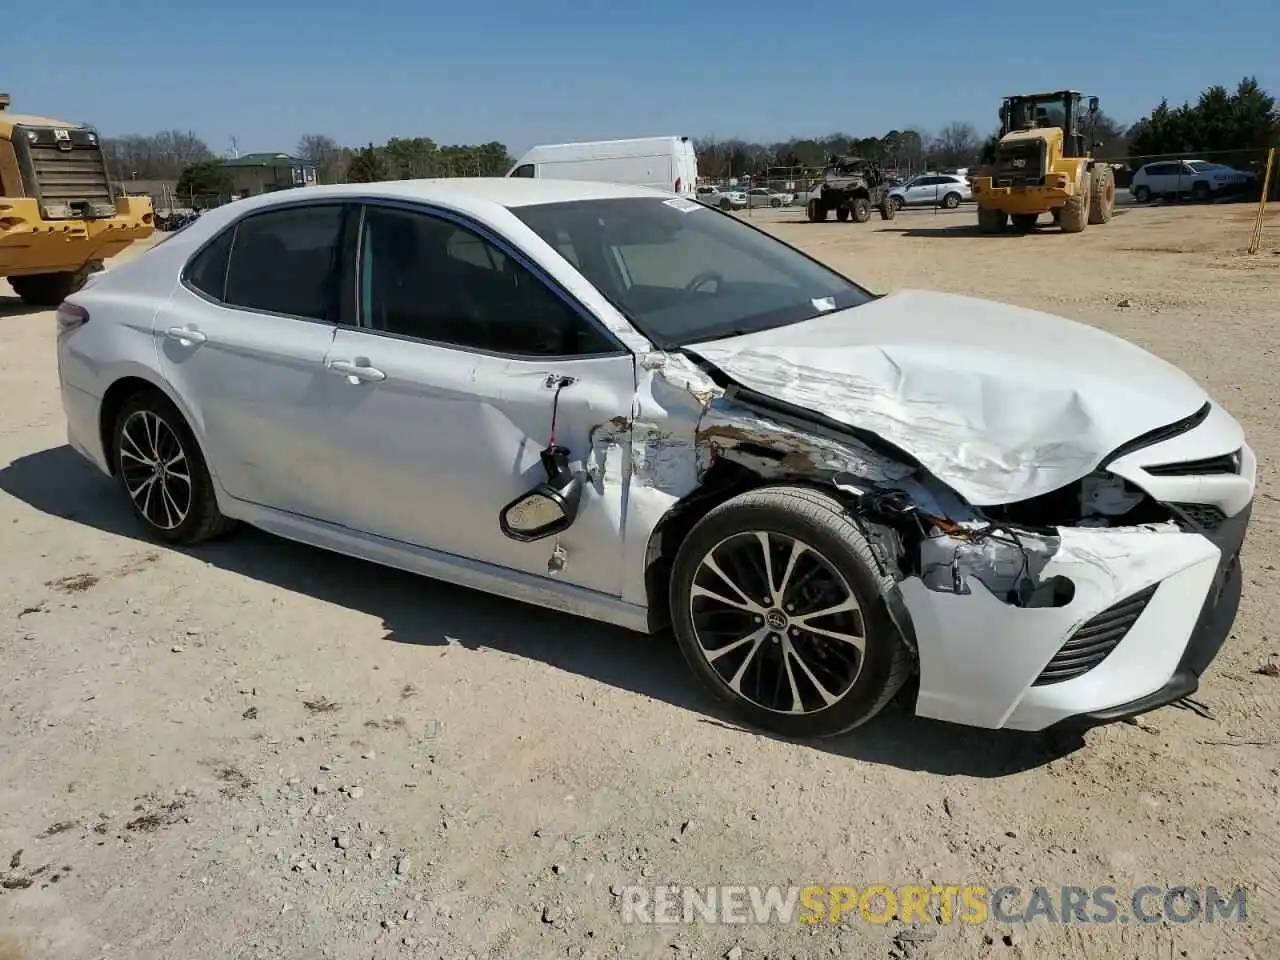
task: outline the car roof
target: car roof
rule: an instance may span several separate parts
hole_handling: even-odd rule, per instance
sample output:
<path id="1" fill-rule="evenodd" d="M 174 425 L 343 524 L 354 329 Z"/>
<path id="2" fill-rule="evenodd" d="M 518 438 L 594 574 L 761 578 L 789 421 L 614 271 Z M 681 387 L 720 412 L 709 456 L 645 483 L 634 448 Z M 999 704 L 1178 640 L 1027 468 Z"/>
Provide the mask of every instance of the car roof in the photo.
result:
<path id="1" fill-rule="evenodd" d="M 493 207 L 514 208 L 532 205 L 571 201 L 674 196 L 667 191 L 638 186 L 580 181 L 531 178 L 477 177 L 404 180 L 312 186 L 280 191 L 242 200 L 229 205 L 239 211 L 303 200 L 313 201 L 331 197 L 337 199 L 354 196 L 435 203 L 474 213 L 491 212 Z"/>

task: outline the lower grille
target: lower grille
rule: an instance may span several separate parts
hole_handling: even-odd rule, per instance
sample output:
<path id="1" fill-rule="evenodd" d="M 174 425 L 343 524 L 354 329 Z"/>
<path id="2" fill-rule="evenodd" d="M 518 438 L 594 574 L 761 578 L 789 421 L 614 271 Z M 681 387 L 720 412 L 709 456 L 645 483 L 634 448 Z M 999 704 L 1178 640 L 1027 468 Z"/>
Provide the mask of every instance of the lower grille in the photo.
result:
<path id="1" fill-rule="evenodd" d="M 1081 676 L 1098 666 L 1124 638 L 1145 609 L 1159 585 L 1152 585 L 1117 603 L 1080 626 L 1066 642 L 1034 682 L 1032 686 L 1045 686 L 1066 681 Z"/>
<path id="2" fill-rule="evenodd" d="M 1176 511 L 1175 517 L 1180 527 L 1189 532 L 1212 532 L 1218 529 L 1226 520 L 1225 514 L 1218 507 L 1206 504 L 1182 503 L 1172 503 L 1168 504 Z"/>

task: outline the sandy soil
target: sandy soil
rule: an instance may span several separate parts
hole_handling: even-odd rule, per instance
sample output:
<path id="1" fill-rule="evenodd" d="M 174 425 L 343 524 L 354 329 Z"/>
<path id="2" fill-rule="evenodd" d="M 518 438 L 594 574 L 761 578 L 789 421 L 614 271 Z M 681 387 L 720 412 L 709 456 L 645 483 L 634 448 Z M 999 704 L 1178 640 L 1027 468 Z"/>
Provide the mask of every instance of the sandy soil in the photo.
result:
<path id="1" fill-rule="evenodd" d="M 1276 575 L 1280 491 L 1270 467 L 1280 453 L 1279 223 L 1273 223 L 1264 253 L 1247 258 L 1250 210 L 1227 207 L 1132 210 L 1081 235 L 978 237 L 971 214 L 906 213 L 892 223 L 806 225 L 788 212 L 755 220 L 879 290 L 915 286 L 976 294 L 1059 312 L 1127 336 L 1189 370 L 1243 421 L 1262 460 L 1260 491 L 1246 553 L 1246 598 L 1233 635 L 1190 709 L 1171 708 L 1073 740 L 996 734 L 916 720 L 898 703 L 857 735 L 815 746 L 782 742 L 726 723 L 692 682 L 669 639 L 649 640 L 311 550 L 246 530 L 231 541 L 181 553 L 141 540 L 116 489 L 66 448 L 54 366 L 52 317 L 0 297 L 0 959 L 186 958 L 658 958 L 1279 957 L 1280 669 Z M 1247 887 L 1247 922 L 1092 926 L 943 925 L 928 931 L 855 919 L 841 926 L 624 926 L 612 887 L 656 883 L 1049 884 Z"/>

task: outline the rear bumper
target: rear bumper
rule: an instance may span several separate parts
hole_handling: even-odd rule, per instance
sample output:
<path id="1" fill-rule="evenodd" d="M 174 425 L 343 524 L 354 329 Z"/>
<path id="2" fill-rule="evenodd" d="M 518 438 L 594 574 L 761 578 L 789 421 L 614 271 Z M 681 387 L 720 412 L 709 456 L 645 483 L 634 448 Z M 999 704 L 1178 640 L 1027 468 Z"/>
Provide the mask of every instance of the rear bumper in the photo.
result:
<path id="1" fill-rule="evenodd" d="M 5 212 L 6 226 L 0 230 L 0 276 L 18 276 L 78 270 L 87 263 L 109 259 L 133 243 L 151 236 L 155 231 L 150 198 L 125 197 L 116 201 L 116 215 L 98 219 L 76 220 L 43 220 L 38 203 L 33 197 L 9 201 L 10 209 Z"/>

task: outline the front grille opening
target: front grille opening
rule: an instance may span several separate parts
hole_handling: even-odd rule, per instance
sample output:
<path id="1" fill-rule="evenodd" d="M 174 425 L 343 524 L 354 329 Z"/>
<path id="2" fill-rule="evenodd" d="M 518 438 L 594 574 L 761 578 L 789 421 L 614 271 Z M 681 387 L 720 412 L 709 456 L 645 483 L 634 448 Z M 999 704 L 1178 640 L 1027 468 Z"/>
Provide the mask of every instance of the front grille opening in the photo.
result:
<path id="1" fill-rule="evenodd" d="M 1124 638 L 1144 611 L 1154 595 L 1158 585 L 1152 585 L 1113 605 L 1079 627 L 1063 645 L 1033 683 L 1033 687 L 1046 686 L 1070 680 L 1083 675 L 1101 664 Z"/>
<path id="2" fill-rule="evenodd" d="M 1143 468 L 1149 475 L 1165 477 L 1219 475 L 1239 475 L 1241 460 L 1241 450 L 1230 453 L 1203 459 L 1147 466 Z"/>

